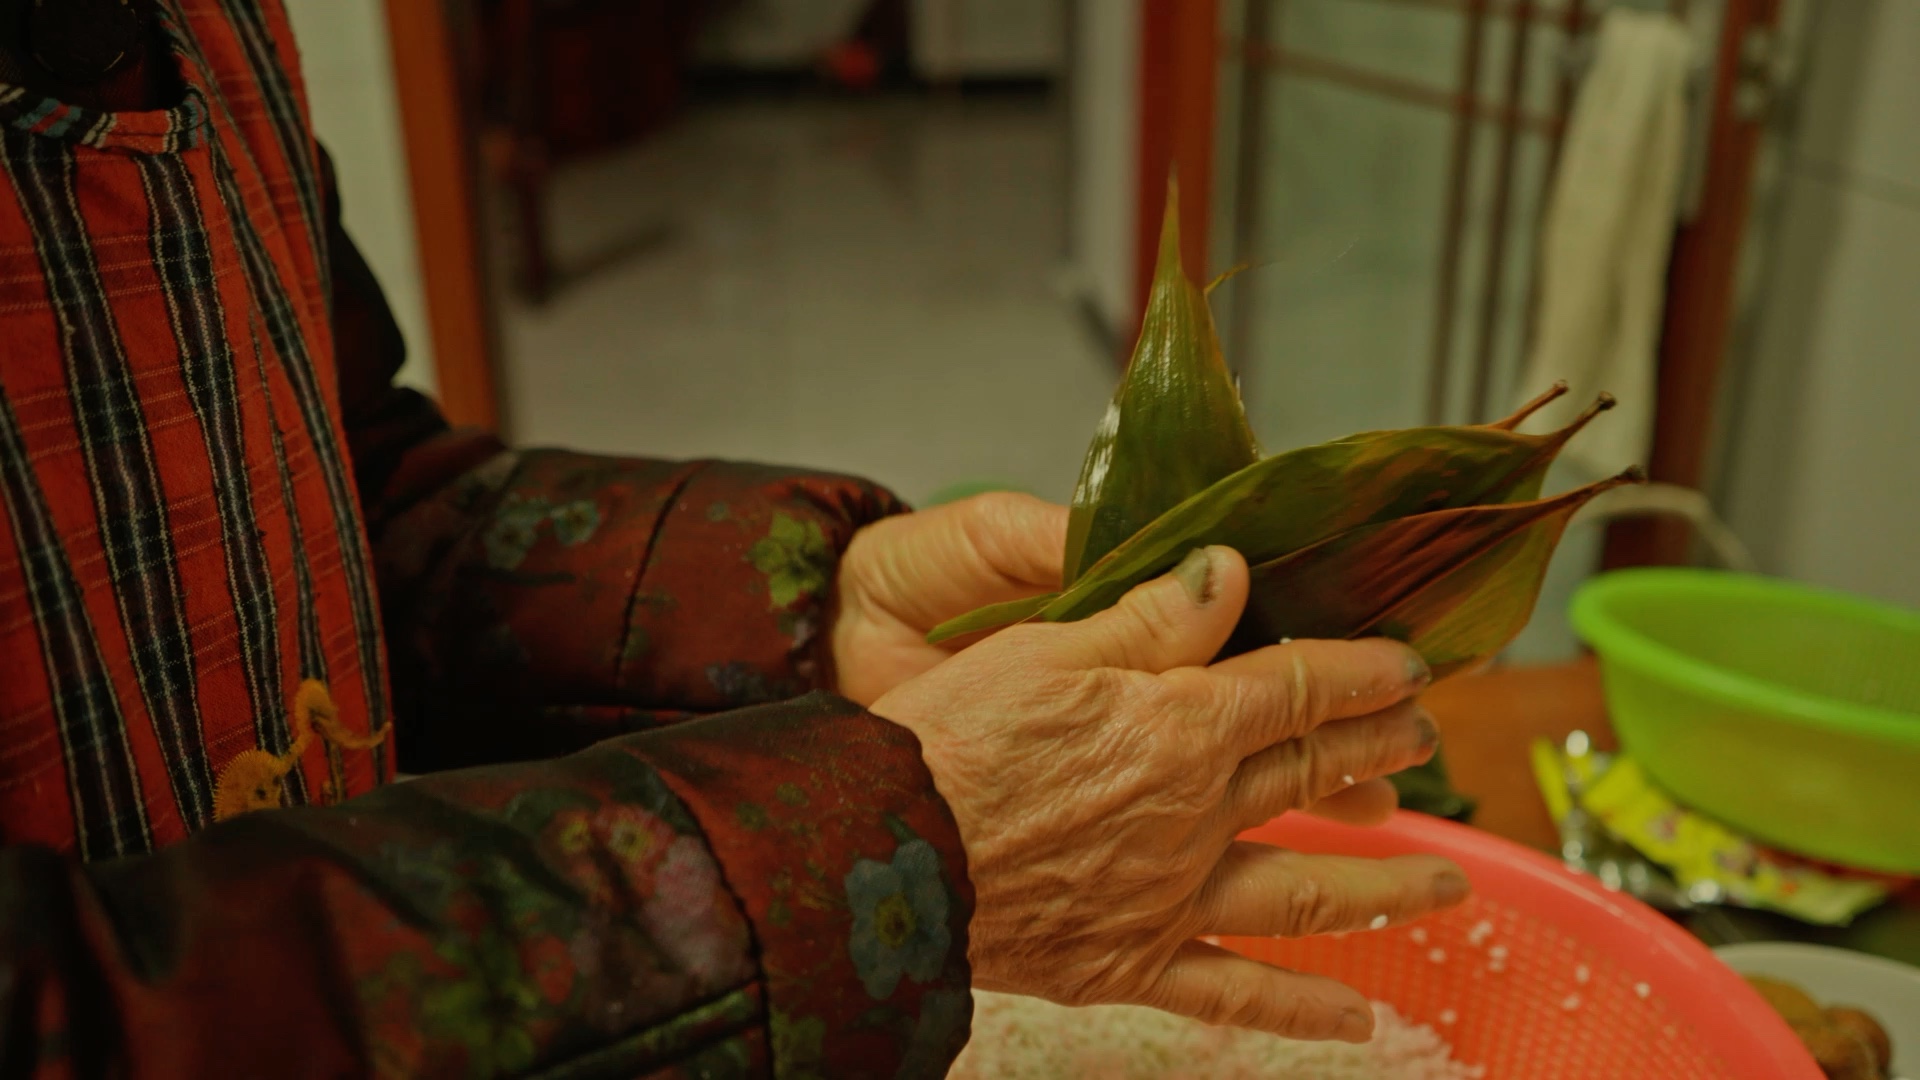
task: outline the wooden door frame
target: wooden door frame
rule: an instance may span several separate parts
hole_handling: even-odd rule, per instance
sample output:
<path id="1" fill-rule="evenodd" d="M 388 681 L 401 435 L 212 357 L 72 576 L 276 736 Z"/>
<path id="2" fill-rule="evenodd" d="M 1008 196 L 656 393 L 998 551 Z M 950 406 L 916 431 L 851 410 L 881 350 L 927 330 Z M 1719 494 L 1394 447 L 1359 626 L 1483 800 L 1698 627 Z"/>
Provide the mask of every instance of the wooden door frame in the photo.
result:
<path id="1" fill-rule="evenodd" d="M 1721 375 L 1732 336 L 1742 246 L 1751 215 L 1755 170 L 1765 131 L 1765 115 L 1745 115 L 1739 101 L 1745 46 L 1754 32 L 1778 34 L 1781 0 L 1725 0 L 1712 93 L 1711 125 L 1698 214 L 1676 235 L 1670 260 L 1657 379 L 1654 431 L 1648 470 L 1651 480 L 1697 489 L 1707 480 L 1707 464 L 1718 429 L 1716 422 Z M 1664 518 L 1622 520 L 1610 525 L 1602 564 L 1605 569 L 1652 565 L 1677 565 L 1689 563 L 1695 538 L 1688 522 Z"/>
<path id="2" fill-rule="evenodd" d="M 471 16 L 466 0 L 385 0 L 386 18 L 407 163 L 418 253 L 442 412 L 452 425 L 502 431 L 503 413 L 497 392 L 495 332 L 485 267 L 478 194 L 477 144 L 461 50 L 463 19 Z"/>
<path id="3" fill-rule="evenodd" d="M 1163 183 L 1176 170 L 1180 182 L 1181 250 L 1187 274 L 1201 280 L 1207 279 L 1219 66 L 1218 0 L 1140 0 L 1141 12 L 1135 259 L 1135 317 L 1143 313 L 1153 277 L 1165 199 Z"/>

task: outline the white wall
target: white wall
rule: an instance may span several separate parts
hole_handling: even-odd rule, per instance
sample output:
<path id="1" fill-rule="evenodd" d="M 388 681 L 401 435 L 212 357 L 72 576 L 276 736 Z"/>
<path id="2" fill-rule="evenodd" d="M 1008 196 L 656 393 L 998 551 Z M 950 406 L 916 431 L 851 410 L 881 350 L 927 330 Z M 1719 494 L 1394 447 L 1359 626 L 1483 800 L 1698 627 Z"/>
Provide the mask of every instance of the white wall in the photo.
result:
<path id="1" fill-rule="evenodd" d="M 1133 266 L 1135 242 L 1134 229 L 1138 176 L 1139 92 L 1137 84 L 1140 54 L 1141 10 L 1140 0 L 1080 0 L 1075 6 L 1071 36 L 1072 159 L 1070 164 L 1069 219 L 1072 270 L 1077 283 L 1113 332 L 1130 343 L 1135 327 Z"/>
<path id="2" fill-rule="evenodd" d="M 409 357 L 400 380 L 430 392 L 436 383 L 418 258 L 410 188 L 382 0 L 285 0 L 296 31 L 317 136 L 333 157 L 340 183 L 345 227 L 379 279 L 409 347 Z"/>
<path id="3" fill-rule="evenodd" d="M 1763 300 L 1749 349 L 1735 356 L 1738 392 L 1727 450 L 1724 497 L 1730 523 L 1753 546 L 1767 571 L 1920 607 L 1920 125 L 1920 0 L 1848 0 L 1820 6 L 1796 129 L 1786 163 L 1780 220 L 1770 241 Z"/>
<path id="4" fill-rule="evenodd" d="M 746 0 L 731 5 L 724 16 L 705 28 L 698 51 L 707 61 L 745 67 L 786 67 L 811 65 L 825 48 L 845 37 L 861 14 L 864 0 Z"/>
<path id="5" fill-rule="evenodd" d="M 909 0 L 909 19 L 915 67 L 922 76 L 1046 76 L 1057 71 L 1061 57 L 1062 0 Z M 804 67 L 813 64 L 824 49 L 848 36 L 866 8 L 865 0 L 743 0 L 704 30 L 699 46 L 699 56 L 710 62 L 743 67 Z"/>
<path id="6" fill-rule="evenodd" d="M 1064 0 L 913 0 L 909 8 L 915 69 L 924 77 L 1046 77 L 1058 74 L 1063 56 Z"/>

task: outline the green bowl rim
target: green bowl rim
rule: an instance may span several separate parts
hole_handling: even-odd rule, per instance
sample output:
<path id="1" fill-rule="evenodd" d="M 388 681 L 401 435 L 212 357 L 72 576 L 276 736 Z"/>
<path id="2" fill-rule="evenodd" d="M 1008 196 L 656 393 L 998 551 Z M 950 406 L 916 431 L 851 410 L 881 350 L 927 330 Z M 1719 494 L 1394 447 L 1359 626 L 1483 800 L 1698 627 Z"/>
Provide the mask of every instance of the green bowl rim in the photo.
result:
<path id="1" fill-rule="evenodd" d="M 1920 613 L 1843 593 L 1760 575 L 1684 568 L 1647 568 L 1608 572 L 1590 579 L 1577 590 L 1570 607 L 1570 619 L 1579 635 L 1598 651 L 1603 662 L 1616 659 L 1692 691 L 1783 720 L 1792 720 L 1849 735 L 1871 735 L 1920 747 L 1920 714 L 1854 703 L 1810 693 L 1712 665 L 1649 638 L 1613 617 L 1603 606 L 1609 597 L 1625 592 L 1643 592 L 1646 585 L 1658 584 L 1720 595 L 1775 596 L 1787 594 L 1812 606 L 1904 630 L 1920 631 Z"/>

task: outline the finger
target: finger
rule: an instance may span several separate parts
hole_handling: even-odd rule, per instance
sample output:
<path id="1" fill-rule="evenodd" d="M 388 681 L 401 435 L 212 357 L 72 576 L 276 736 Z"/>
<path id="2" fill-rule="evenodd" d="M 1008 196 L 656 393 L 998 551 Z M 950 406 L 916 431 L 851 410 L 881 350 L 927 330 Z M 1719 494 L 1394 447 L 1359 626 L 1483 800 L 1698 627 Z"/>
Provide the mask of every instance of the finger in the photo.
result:
<path id="1" fill-rule="evenodd" d="M 1236 832 L 1262 823 L 1291 810 L 1301 810 L 1359 782 L 1385 776 L 1428 760 L 1438 747 L 1438 731 L 1429 713 L 1415 702 L 1405 702 L 1369 716 L 1333 721 L 1301 737 L 1276 744 L 1245 759 L 1236 770 L 1220 807 L 1230 828 Z"/>
<path id="2" fill-rule="evenodd" d="M 1249 577 L 1244 559 L 1230 548 L 1216 546 L 1193 551 L 1170 573 L 1132 588 L 1114 607 L 1076 623 L 1061 624 L 1071 632 L 1065 638 L 1076 660 L 1089 666 L 1116 667 L 1155 673 L 1208 663 L 1227 641 L 1244 607 Z"/>
<path id="3" fill-rule="evenodd" d="M 1182 945 L 1148 991 L 1144 1004 L 1213 1024 L 1254 1029 L 1296 1039 L 1366 1042 L 1373 1032 L 1373 1017 L 1370 1005 L 1360 993 L 1330 978 L 1277 968 L 1195 940 Z"/>
<path id="4" fill-rule="evenodd" d="M 998 599 L 1015 599 L 1062 587 L 1064 553 L 1069 516 L 1069 508 L 1021 493 L 999 492 L 976 496 L 955 504 L 968 545 L 988 570 L 1008 584 L 1008 594 Z"/>
<path id="5" fill-rule="evenodd" d="M 1389 780 L 1381 778 L 1358 781 L 1352 786 L 1333 792 L 1306 808 L 1306 812 L 1316 817 L 1351 825 L 1371 827 L 1386 823 L 1398 808 L 1397 790 Z"/>
<path id="6" fill-rule="evenodd" d="M 924 511 L 887 518 L 861 531 L 854 540 L 861 552 L 865 574 L 841 583 L 843 589 L 852 585 L 874 599 L 872 605 L 921 630 L 985 605 L 1033 596 L 1059 588 L 1068 508 L 1014 493 L 989 493 Z"/>
<path id="7" fill-rule="evenodd" d="M 1213 665 L 1208 672 L 1232 680 L 1233 714 L 1226 720 L 1243 755 L 1303 734 L 1329 721 L 1379 712 L 1420 692 L 1432 679 L 1420 653 L 1403 644 L 1382 638 L 1353 641 L 1302 640 L 1260 649 Z"/>
<path id="8" fill-rule="evenodd" d="M 1230 846 L 1198 896 L 1206 933 L 1235 936 L 1303 937 L 1320 934 L 1380 928 L 1411 921 L 1462 902 L 1471 890 L 1467 878 L 1454 863 L 1434 855 L 1410 855 L 1379 859 L 1334 855 L 1310 855 L 1243 841 Z"/>

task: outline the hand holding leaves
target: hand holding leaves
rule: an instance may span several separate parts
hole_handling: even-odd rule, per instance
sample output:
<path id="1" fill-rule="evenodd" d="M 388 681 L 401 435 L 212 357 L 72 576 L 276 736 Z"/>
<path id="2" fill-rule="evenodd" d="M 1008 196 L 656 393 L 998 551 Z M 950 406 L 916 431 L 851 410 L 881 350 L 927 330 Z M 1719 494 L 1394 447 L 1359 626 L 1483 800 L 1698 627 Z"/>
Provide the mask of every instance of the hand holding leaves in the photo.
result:
<path id="1" fill-rule="evenodd" d="M 1236 548 L 1252 566 L 1252 596 L 1225 656 L 1288 638 L 1386 636 L 1414 644 L 1440 676 L 1493 656 L 1525 626 L 1560 534 L 1576 509 L 1607 488 L 1641 479 L 1637 470 L 1548 499 L 1538 498 L 1546 472 L 1562 446 L 1613 401 L 1605 395 L 1575 421 L 1554 433 L 1524 434 L 1515 430 L 1534 410 L 1566 392 L 1562 385 L 1496 424 L 1368 432 L 1260 460 L 1236 389 L 1221 353 L 1203 291 L 1191 283 L 1180 265 L 1175 201 L 1171 189 L 1154 285 L 1134 357 L 1084 461 L 1067 537 L 1065 591 L 984 608 L 934 628 L 930 642 L 1030 619 L 1070 622 L 1106 609 L 1133 587 L 1171 569 L 1189 550 L 1214 544 Z"/>

